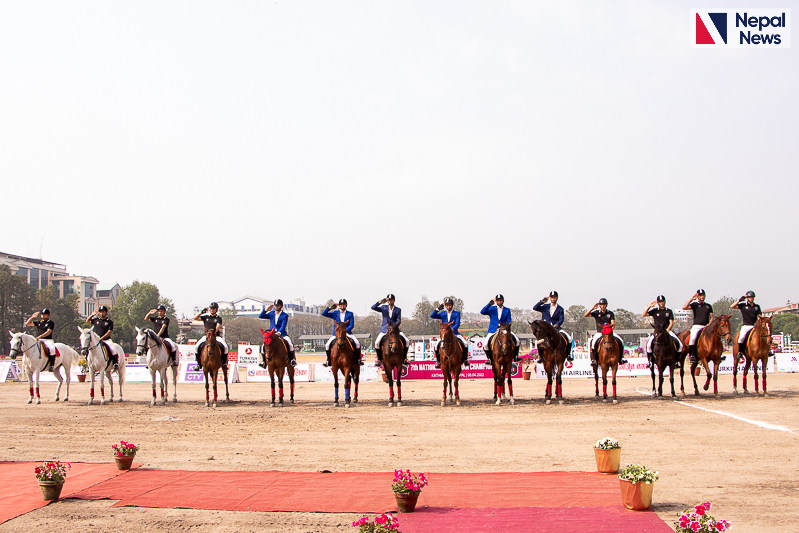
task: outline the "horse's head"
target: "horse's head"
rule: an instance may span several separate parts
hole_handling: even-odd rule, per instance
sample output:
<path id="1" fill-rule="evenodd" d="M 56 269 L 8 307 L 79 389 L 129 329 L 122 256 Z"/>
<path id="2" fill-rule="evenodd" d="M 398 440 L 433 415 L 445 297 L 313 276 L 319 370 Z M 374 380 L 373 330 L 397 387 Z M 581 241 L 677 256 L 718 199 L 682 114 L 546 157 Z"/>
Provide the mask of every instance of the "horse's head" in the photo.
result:
<path id="1" fill-rule="evenodd" d="M 505 355 L 512 352 L 511 339 L 512 339 L 511 332 L 511 322 L 506 323 L 501 323 L 496 333 L 495 347 L 498 343 L 499 347 L 498 353 L 501 355 Z M 497 352 L 497 348 L 493 349 Z"/>
<path id="2" fill-rule="evenodd" d="M 400 353 L 402 350 L 402 344 L 400 338 L 400 325 L 402 320 L 395 322 L 388 320 L 388 330 L 386 336 L 388 338 L 389 352 L 393 354 L 394 353 Z"/>
<path id="3" fill-rule="evenodd" d="M 136 334 L 136 352 L 137 356 L 143 356 L 147 349 L 147 336 L 145 330 L 135 326 Z"/>
<path id="4" fill-rule="evenodd" d="M 441 349 L 447 350 L 449 346 L 454 340 L 454 332 L 452 328 L 454 321 L 446 322 L 441 321 L 439 329 L 439 336 L 441 339 Z"/>
<path id="5" fill-rule="evenodd" d="M 80 335 L 79 339 L 81 348 L 81 355 L 85 357 L 88 356 L 91 345 L 92 340 L 93 332 L 92 328 L 83 328 L 77 327 Z"/>
<path id="6" fill-rule="evenodd" d="M 725 337 L 729 343 L 731 341 L 731 324 L 730 320 L 733 314 L 723 315 L 718 315 L 719 325 L 717 335 L 720 337 Z"/>
<path id="7" fill-rule="evenodd" d="M 23 333 L 14 333 L 9 330 L 9 335 L 11 336 L 10 349 L 10 357 L 15 360 L 23 351 L 22 341 L 22 337 Z"/>
<path id="8" fill-rule="evenodd" d="M 772 335 L 772 322 L 771 324 L 772 316 L 767 316 L 761 315 L 758 319 L 756 323 L 756 327 L 760 328 L 760 335 L 764 337 Z"/>
<path id="9" fill-rule="evenodd" d="M 344 322 L 335 322 L 335 331 L 336 343 L 339 348 L 344 348 L 347 342 L 347 328 L 349 324 L 349 319 Z"/>
<path id="10" fill-rule="evenodd" d="M 265 331 L 262 328 L 261 331 L 264 343 L 264 350 L 266 354 L 273 354 L 276 350 L 276 336 L 275 331 L 276 330 L 272 329 Z"/>
<path id="11" fill-rule="evenodd" d="M 532 332 L 536 339 L 536 344 L 539 346 L 543 346 L 551 350 L 554 350 L 552 343 L 557 332 L 550 324 L 542 320 L 536 320 L 532 322 L 528 321 Z"/>

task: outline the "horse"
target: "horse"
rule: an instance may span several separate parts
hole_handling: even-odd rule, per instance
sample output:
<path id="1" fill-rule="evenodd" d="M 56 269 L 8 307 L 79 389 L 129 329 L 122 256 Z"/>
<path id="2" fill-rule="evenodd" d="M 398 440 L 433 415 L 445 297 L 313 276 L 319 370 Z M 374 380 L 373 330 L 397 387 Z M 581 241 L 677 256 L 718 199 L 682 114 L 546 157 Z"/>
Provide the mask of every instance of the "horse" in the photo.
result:
<path id="1" fill-rule="evenodd" d="M 114 402 L 114 393 L 113 380 L 111 374 L 113 366 L 111 358 L 106 353 L 106 348 L 93 328 L 84 329 L 77 327 L 80 333 L 81 355 L 86 357 L 89 375 L 91 379 L 90 398 L 87 404 L 92 406 L 95 394 L 94 385 L 96 372 L 100 374 L 101 405 L 105 405 L 104 386 L 104 378 L 108 378 L 111 391 L 109 402 Z M 119 357 L 119 371 L 118 375 L 119 385 L 119 401 L 123 402 L 122 388 L 125 378 L 126 361 L 124 351 L 121 346 L 115 343 L 110 343 Z"/>
<path id="2" fill-rule="evenodd" d="M 562 373 L 570 348 L 568 341 L 550 324 L 542 320 L 537 320 L 529 322 L 533 335 L 537 338 L 538 353 L 543 358 L 545 370 L 547 374 L 547 384 L 545 393 L 546 405 L 551 404 L 553 375 L 555 379 L 556 398 L 559 404 L 563 404 L 562 391 Z"/>
<path id="3" fill-rule="evenodd" d="M 331 346 L 331 367 L 334 380 L 335 400 L 333 406 L 338 408 L 339 404 L 339 379 L 338 374 L 340 370 L 345 380 L 345 407 L 350 408 L 352 402 L 358 403 L 358 389 L 360 370 L 360 366 L 359 362 L 355 360 L 355 352 L 350 340 L 347 336 L 347 328 L 349 320 L 342 322 L 335 323 L 335 340 Z M 351 383 L 354 383 L 354 393 L 351 400 L 350 394 Z"/>
<path id="4" fill-rule="evenodd" d="M 455 337 L 452 327 L 453 322 L 446 323 L 441 322 L 439 335 L 441 339 L 440 350 L 441 362 L 441 366 L 444 382 L 441 406 L 445 406 L 447 399 L 447 390 L 449 386 L 450 403 L 454 403 L 458 406 L 461 405 L 459 394 L 459 378 L 461 371 L 463 362 L 467 359 L 468 353 L 461 344 Z M 453 394 L 453 378 L 454 380 L 454 397 Z"/>
<path id="5" fill-rule="evenodd" d="M 41 404 L 39 388 L 39 375 L 47 365 L 48 360 L 44 353 L 40 342 L 34 337 L 25 333 L 13 333 L 9 331 L 11 336 L 10 353 L 11 358 L 15 360 L 22 353 L 22 367 L 28 379 L 30 395 L 27 403 L 31 404 L 34 399 L 34 380 L 35 382 L 36 404 Z M 55 343 L 56 349 L 60 357 L 56 355 L 53 373 L 58 381 L 58 385 L 54 401 L 58 401 L 63 381 L 59 367 L 64 369 L 67 386 L 64 401 L 68 401 L 71 378 L 71 366 L 77 362 L 78 354 L 70 347 L 62 343 Z"/>
<path id="6" fill-rule="evenodd" d="M 136 338 L 137 348 L 136 352 L 138 356 L 143 356 L 147 351 L 146 359 L 148 368 L 151 375 L 152 383 L 152 392 L 153 396 L 150 405 L 151 407 L 155 405 L 157 399 L 156 392 L 156 374 L 160 374 L 160 379 L 161 405 L 165 405 L 168 394 L 168 380 L 169 352 L 165 342 L 151 329 L 141 329 L 136 326 Z M 177 359 L 171 366 L 172 370 L 173 388 L 173 402 L 177 403 L 176 390 L 178 367 Z"/>
<path id="7" fill-rule="evenodd" d="M 597 398 L 599 395 L 599 374 L 598 370 L 601 369 L 603 384 L 603 402 L 607 403 L 608 399 L 607 394 L 607 373 L 610 368 L 612 375 L 613 396 L 612 399 L 613 404 L 618 404 L 616 389 L 616 378 L 619 362 L 621 358 L 621 349 L 613 333 L 613 328 L 607 325 L 602 328 L 602 336 L 598 341 L 599 344 L 596 349 L 598 354 L 598 361 L 592 362 L 595 377 L 596 393 Z"/>
<path id="8" fill-rule="evenodd" d="M 702 389 L 708 391 L 711 378 L 709 362 L 714 362 L 712 377 L 714 384 L 714 396 L 719 399 L 718 386 L 718 370 L 722 360 L 722 353 L 724 349 L 724 345 L 721 340 L 724 336 L 729 338 L 731 326 L 730 322 L 731 314 L 714 316 L 713 320 L 702 330 L 696 342 L 696 361 L 691 364 L 690 371 L 693 381 L 696 396 L 700 395 L 696 380 L 696 369 L 700 362 L 707 372 L 707 380 Z M 679 335 L 684 347 L 682 357 L 680 373 L 682 394 L 685 395 L 683 383 L 684 367 L 684 360 L 687 353 L 690 339 L 690 331 L 686 330 Z"/>
<path id="9" fill-rule="evenodd" d="M 669 367 L 669 379 L 671 387 L 671 393 L 672 397 L 676 397 L 674 382 L 675 367 L 680 357 L 674 338 L 671 335 L 662 325 L 655 325 L 654 336 L 652 347 L 653 351 L 653 360 L 650 366 L 653 388 L 653 395 L 657 392 L 657 397 L 662 397 L 663 393 L 662 389 L 664 380 L 664 370 Z M 658 369 L 659 383 L 657 390 L 655 384 L 655 365 Z"/>
<path id="10" fill-rule="evenodd" d="M 287 346 L 285 342 L 276 334 L 274 329 L 267 331 L 261 330 L 264 341 L 262 348 L 262 354 L 265 359 L 265 368 L 268 368 L 271 384 L 271 407 L 275 407 L 275 378 L 277 374 L 279 385 L 279 407 L 283 407 L 284 403 L 283 378 L 287 370 L 288 372 L 290 387 L 290 402 L 294 404 L 294 367 L 288 364 L 289 358 Z"/>
<path id="11" fill-rule="evenodd" d="M 388 321 L 388 331 L 381 341 L 383 357 L 383 366 L 387 379 L 389 387 L 390 395 L 388 407 L 398 406 L 402 407 L 401 386 L 402 363 L 404 362 L 404 348 L 400 334 L 400 330 L 401 320 L 397 322 Z M 396 367 L 397 371 L 397 401 L 394 400 L 394 381 L 393 372 Z"/>
<path id="12" fill-rule="evenodd" d="M 217 382 L 219 370 L 222 366 L 222 349 L 216 341 L 216 332 L 215 328 L 206 328 L 206 341 L 201 354 L 201 366 L 203 371 L 206 391 L 206 399 L 205 406 L 209 407 L 210 402 L 209 393 L 210 380 L 213 379 L 213 392 L 214 390 L 213 408 L 217 408 Z M 223 373 L 226 391 L 226 402 L 230 401 L 229 397 L 227 369 L 223 368 Z"/>
<path id="13" fill-rule="evenodd" d="M 737 365 L 739 357 L 744 357 L 745 361 L 743 380 L 744 393 L 748 395 L 747 382 L 747 376 L 751 364 L 754 370 L 755 392 L 759 395 L 758 382 L 758 369 L 757 364 L 759 360 L 762 364 L 763 382 L 763 395 L 767 395 L 766 382 L 766 369 L 768 358 L 771 354 L 772 335 L 771 324 L 771 317 L 759 316 L 754 327 L 751 331 L 747 344 L 747 350 L 746 354 L 737 353 L 738 347 L 737 343 L 733 345 L 734 387 L 737 383 Z M 736 386 L 733 393 L 737 394 L 737 388 Z"/>
<path id="14" fill-rule="evenodd" d="M 514 356 L 513 338 L 511 332 L 511 323 L 501 323 L 497 331 L 491 341 L 493 345 L 492 349 L 493 355 L 492 368 L 494 379 L 496 405 L 501 405 L 501 399 L 505 392 L 505 380 L 507 377 L 508 387 L 508 395 L 510 404 L 514 406 L 515 402 L 513 395 L 512 379 Z"/>

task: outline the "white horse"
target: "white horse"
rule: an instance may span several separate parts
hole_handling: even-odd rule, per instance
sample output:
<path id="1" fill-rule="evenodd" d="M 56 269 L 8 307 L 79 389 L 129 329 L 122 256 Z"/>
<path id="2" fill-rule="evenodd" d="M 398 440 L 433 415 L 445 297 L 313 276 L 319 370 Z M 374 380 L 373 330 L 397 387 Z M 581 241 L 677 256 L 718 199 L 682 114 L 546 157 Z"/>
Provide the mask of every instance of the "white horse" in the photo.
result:
<path id="1" fill-rule="evenodd" d="M 31 404 L 34 399 L 34 380 L 35 382 L 36 404 L 40 404 L 39 381 L 40 374 L 47 366 L 48 361 L 40 342 L 34 337 L 25 333 L 13 333 L 9 331 L 12 338 L 10 354 L 12 359 L 16 359 L 20 353 L 23 357 L 22 362 L 23 369 L 28 379 L 30 395 L 27 403 Z M 54 343 L 61 357 L 55 357 L 53 374 L 59 382 L 54 401 L 58 401 L 63 381 L 59 368 L 64 368 L 67 386 L 64 401 L 68 401 L 71 378 L 71 367 L 77 360 L 78 354 L 70 347 L 62 343 Z"/>
<path id="2" fill-rule="evenodd" d="M 160 372 L 161 384 L 161 405 L 165 405 L 168 394 L 168 372 L 169 354 L 164 340 L 159 337 L 152 329 L 141 329 L 136 327 L 136 340 L 137 348 L 136 352 L 138 356 L 142 356 L 147 351 L 146 361 L 151 375 L 153 396 L 150 406 L 154 406 L 157 398 L 156 393 L 156 374 Z M 173 402 L 177 402 L 176 391 L 176 386 L 178 370 L 177 354 L 172 366 L 173 386 Z"/>
<path id="3" fill-rule="evenodd" d="M 96 373 L 100 373 L 101 406 L 105 404 L 104 389 L 104 378 L 108 377 L 111 393 L 109 402 L 113 402 L 114 395 L 113 380 L 111 374 L 113 366 L 110 359 L 106 355 L 102 347 L 99 335 L 91 328 L 82 329 L 78 327 L 80 333 L 81 355 L 85 356 L 88 364 L 88 372 L 91 378 L 90 398 L 87 405 L 92 405 L 95 391 L 94 385 Z M 124 352 L 121 346 L 115 343 L 109 343 L 119 356 L 119 401 L 123 402 L 122 388 L 125 378 L 125 369 L 126 362 Z"/>

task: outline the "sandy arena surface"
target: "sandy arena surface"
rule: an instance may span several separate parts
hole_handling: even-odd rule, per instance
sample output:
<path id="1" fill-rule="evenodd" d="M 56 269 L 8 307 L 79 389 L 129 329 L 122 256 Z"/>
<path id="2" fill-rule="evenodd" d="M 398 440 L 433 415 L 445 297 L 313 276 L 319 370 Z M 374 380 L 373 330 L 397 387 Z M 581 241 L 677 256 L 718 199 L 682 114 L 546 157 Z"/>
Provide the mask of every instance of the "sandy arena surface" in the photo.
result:
<path id="1" fill-rule="evenodd" d="M 202 470 L 391 471 L 398 467 L 427 472 L 567 471 L 595 469 L 592 443 L 605 436 L 615 436 L 623 442 L 622 463 L 642 463 L 661 472 L 654 493 L 655 510 L 670 526 L 679 510 L 707 500 L 714 502 L 713 515 L 730 520 L 737 532 L 796 532 L 799 521 L 799 421 L 795 407 L 799 399 L 799 374 L 770 374 L 768 397 L 732 396 L 732 376 L 720 377 L 721 398 L 688 396 L 683 403 L 646 396 L 652 385 L 648 378 L 624 378 L 619 380 L 619 405 L 605 404 L 593 399 L 593 380 L 565 380 L 566 404 L 543 405 L 544 380 L 514 381 L 517 404 L 497 407 L 489 401 L 490 381 L 461 381 L 462 407 L 439 407 L 441 382 L 419 381 L 404 383 L 404 407 L 388 409 L 386 383 L 362 383 L 360 403 L 352 409 L 332 408 L 332 383 L 297 384 L 295 406 L 269 408 L 269 384 L 231 384 L 231 402 L 214 410 L 203 407 L 204 388 L 195 384 L 178 386 L 178 403 L 149 408 L 150 384 L 138 383 L 124 386 L 124 403 L 88 406 L 88 383 L 73 383 L 69 403 L 53 402 L 56 383 L 42 383 L 42 405 L 27 405 L 27 383 L 0 383 L 0 459 L 18 461 L 52 460 L 97 462 L 110 461 L 110 445 L 122 438 L 142 445 L 136 460 L 149 468 Z M 319 532 L 355 531 L 349 524 L 359 516 L 347 514 L 265 513 L 111 507 L 112 502 L 67 500 L 52 504 L 0 525 L 0 531 L 141 532 L 170 531 L 224 532 L 233 531 Z M 700 407 L 790 429 L 781 431 L 693 407 Z"/>

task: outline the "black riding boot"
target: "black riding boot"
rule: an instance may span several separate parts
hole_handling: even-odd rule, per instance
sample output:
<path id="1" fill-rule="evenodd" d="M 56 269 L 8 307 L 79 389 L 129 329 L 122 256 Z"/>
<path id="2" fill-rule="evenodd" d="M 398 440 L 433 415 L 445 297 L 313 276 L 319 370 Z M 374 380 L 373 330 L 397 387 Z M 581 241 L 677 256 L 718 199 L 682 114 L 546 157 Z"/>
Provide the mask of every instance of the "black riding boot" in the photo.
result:
<path id="1" fill-rule="evenodd" d="M 741 357 L 745 356 L 745 342 L 741 343 L 739 341 L 738 346 L 738 353 L 739 357 Z"/>
<path id="2" fill-rule="evenodd" d="M 409 366 L 408 355 L 409 347 L 405 346 L 404 348 L 403 346 L 403 361 L 402 365 L 405 369 Z"/>
<path id="3" fill-rule="evenodd" d="M 296 357 L 296 353 L 293 349 L 289 354 L 289 362 L 292 367 L 296 367 L 297 365 Z"/>
<path id="4" fill-rule="evenodd" d="M 55 355 L 51 354 L 49 355 L 48 356 L 48 369 L 49 373 L 54 371 L 55 359 Z"/>
<path id="5" fill-rule="evenodd" d="M 536 363 L 539 364 L 543 364 L 544 362 L 543 356 L 541 350 L 537 348 L 536 348 L 538 351 L 538 357 Z"/>
<path id="6" fill-rule="evenodd" d="M 222 368 L 225 370 L 229 369 L 228 368 L 228 355 L 227 351 L 223 351 L 224 352 L 221 354 L 221 358 Z"/>
<path id="7" fill-rule="evenodd" d="M 441 359 L 440 352 L 439 348 L 435 348 L 434 350 L 436 361 L 435 366 L 436 370 L 441 368 Z"/>
<path id="8" fill-rule="evenodd" d="M 198 367 L 201 367 L 201 355 L 205 344 L 204 342 L 199 344 L 196 350 L 195 356 Z"/>
<path id="9" fill-rule="evenodd" d="M 519 356 L 520 346 L 518 345 L 513 348 L 513 362 L 518 362 L 519 360 Z"/>
<path id="10" fill-rule="evenodd" d="M 382 348 L 377 347 L 375 348 L 377 360 L 374 366 L 379 368 L 383 366 L 383 359 Z"/>
<path id="11" fill-rule="evenodd" d="M 573 342 L 571 343 L 569 343 L 569 345 L 566 360 L 572 362 L 574 361 L 574 357 L 572 352 L 573 348 Z"/>
<path id="12" fill-rule="evenodd" d="M 331 349 L 327 347 L 326 352 L 326 361 L 327 362 L 323 363 L 323 367 L 329 367 L 332 365 L 331 360 Z"/>
<path id="13" fill-rule="evenodd" d="M 493 355 L 492 350 L 488 349 L 489 348 L 484 348 L 484 351 L 486 355 L 488 363 L 487 363 L 489 366 L 493 366 Z"/>
<path id="14" fill-rule="evenodd" d="M 362 359 L 362 355 L 361 348 L 357 347 L 354 352 L 355 360 L 353 366 L 363 366 L 364 364 L 363 360 Z"/>
<path id="15" fill-rule="evenodd" d="M 617 344 L 619 345 L 620 357 L 619 365 L 620 364 L 627 364 L 628 362 L 624 357 L 624 349 L 623 344 L 622 342 L 617 340 Z"/>
<path id="16" fill-rule="evenodd" d="M 653 353 L 648 353 L 647 356 L 648 363 L 647 364 L 647 369 L 650 369 L 654 367 Z"/>
<path id="17" fill-rule="evenodd" d="M 468 347 L 466 346 L 462 346 L 462 366 L 467 367 L 471 366 L 470 365 L 469 360 L 469 354 Z"/>
<path id="18" fill-rule="evenodd" d="M 593 349 L 592 347 L 590 351 L 590 356 L 592 364 L 598 364 L 598 353 L 596 345 Z"/>
<path id="19" fill-rule="evenodd" d="M 119 370 L 119 354 L 115 354 L 111 356 L 111 359 L 113 363 L 113 371 L 118 372 Z"/>

